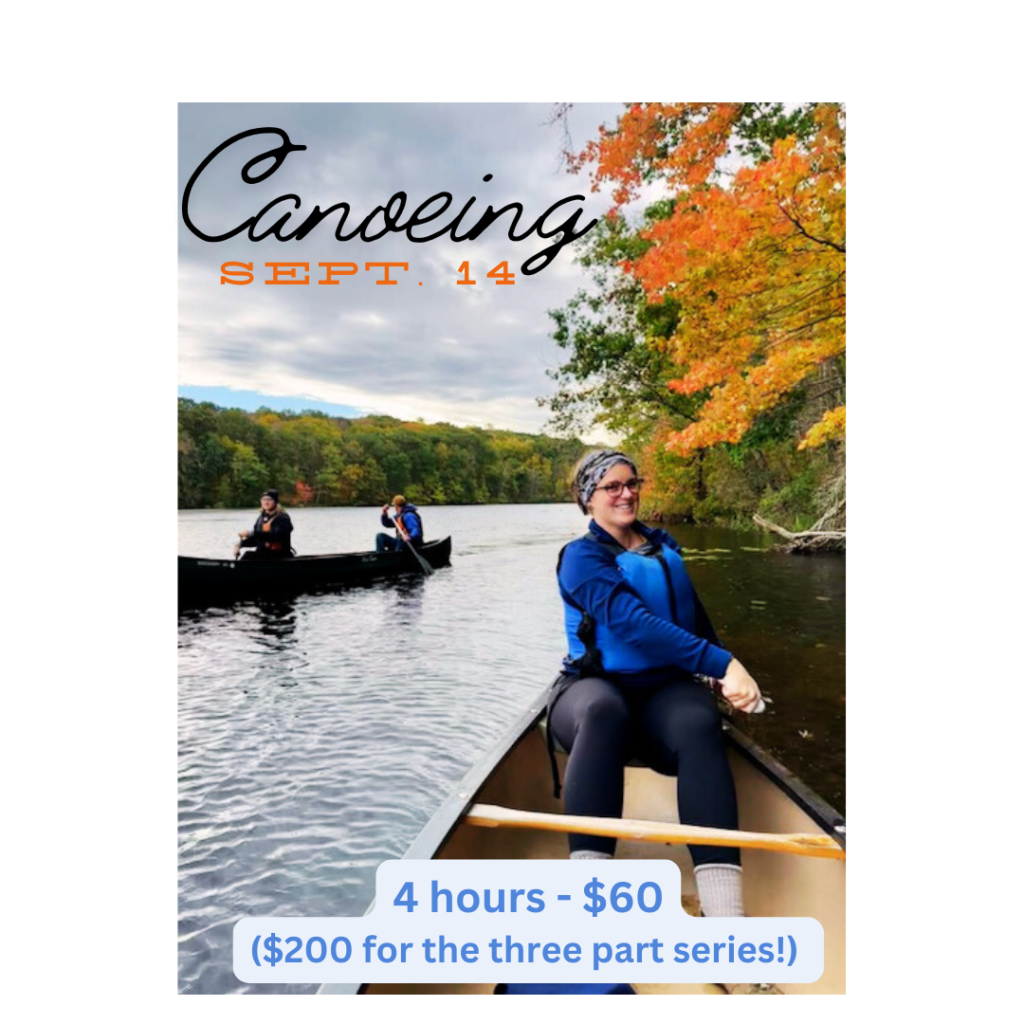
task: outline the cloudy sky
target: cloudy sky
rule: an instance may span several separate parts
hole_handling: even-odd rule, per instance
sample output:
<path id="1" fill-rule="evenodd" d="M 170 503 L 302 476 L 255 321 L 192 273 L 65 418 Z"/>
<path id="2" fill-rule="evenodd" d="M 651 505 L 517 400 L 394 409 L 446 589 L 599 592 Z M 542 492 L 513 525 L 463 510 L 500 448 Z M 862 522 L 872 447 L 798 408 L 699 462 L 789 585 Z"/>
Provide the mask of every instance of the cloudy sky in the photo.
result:
<path id="1" fill-rule="evenodd" d="M 288 210 L 294 211 L 284 233 L 295 229 L 312 207 L 350 203 L 346 234 L 397 191 L 408 193 L 406 215 L 436 192 L 449 191 L 454 199 L 446 215 L 416 233 L 426 234 L 449 222 L 473 195 L 478 199 L 462 226 L 472 226 L 487 207 L 518 201 L 525 208 L 519 231 L 532 224 L 554 203 L 576 193 L 586 198 L 560 208 L 545 222 L 548 229 L 581 209 L 577 230 L 608 208 L 608 196 L 590 192 L 588 179 L 559 169 L 562 129 L 547 125 L 549 105 L 182 104 L 179 111 L 179 394 L 245 407 L 318 407 L 341 413 L 381 412 L 404 418 L 540 431 L 548 418 L 535 399 L 553 390 L 545 371 L 561 362 L 546 310 L 561 306 L 586 280 L 573 258 L 581 242 L 566 246 L 545 269 L 527 277 L 521 263 L 549 244 L 535 235 L 517 243 L 508 240 L 509 213 L 474 241 L 453 242 L 447 237 L 415 245 L 402 234 L 388 234 L 374 242 L 336 240 L 334 214 L 302 240 L 251 242 L 242 235 L 214 244 L 193 236 L 180 216 L 180 198 L 191 175 L 210 152 L 233 135 L 257 127 L 279 127 L 307 150 L 290 154 L 279 170 L 254 186 L 241 181 L 244 163 L 278 144 L 276 135 L 253 136 L 228 148 L 211 163 L 194 186 L 189 209 L 192 221 L 210 235 L 229 231 L 287 192 L 301 196 L 301 209 L 281 203 L 258 226 L 261 231 Z M 574 106 L 569 123 L 576 149 L 595 136 L 599 123 L 613 123 L 621 104 Z M 265 262 L 309 262 L 309 286 L 268 286 Z M 360 271 L 334 286 L 318 286 L 318 261 L 357 262 Z M 255 281 L 247 286 L 220 285 L 220 265 L 226 261 L 254 262 Z M 381 272 L 363 270 L 366 261 L 408 261 L 409 272 L 392 271 L 401 283 L 391 288 L 374 284 Z M 513 286 L 497 286 L 485 273 L 505 259 L 516 276 Z M 459 265 L 468 260 L 475 285 L 457 286 Z"/>

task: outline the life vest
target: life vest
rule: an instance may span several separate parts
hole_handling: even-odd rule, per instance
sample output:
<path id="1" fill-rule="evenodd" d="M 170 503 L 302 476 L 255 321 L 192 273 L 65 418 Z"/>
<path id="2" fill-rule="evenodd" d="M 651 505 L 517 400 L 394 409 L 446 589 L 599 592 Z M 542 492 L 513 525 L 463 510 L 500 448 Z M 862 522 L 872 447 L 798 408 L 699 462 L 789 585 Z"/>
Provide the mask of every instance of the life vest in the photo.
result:
<path id="1" fill-rule="evenodd" d="M 698 614 L 696 596 L 679 552 L 658 544 L 645 555 L 635 551 L 622 551 L 619 547 L 605 544 L 607 548 L 617 552 L 615 560 L 618 571 L 653 614 L 691 632 L 697 632 Z M 601 626 L 562 589 L 570 661 L 587 674 L 635 674 L 665 667 L 663 662 Z M 604 543 L 589 532 L 585 537 L 586 542 Z"/>
<path id="2" fill-rule="evenodd" d="M 270 517 L 266 517 L 262 512 L 257 522 L 257 532 L 270 533 L 272 529 L 272 524 L 281 511 L 279 507 Z M 266 541 L 263 546 L 266 550 L 278 553 L 285 551 L 286 547 L 284 543 L 280 541 Z"/>
<path id="3" fill-rule="evenodd" d="M 404 523 L 404 517 L 408 515 L 411 519 L 415 519 L 419 528 L 420 535 L 416 539 L 419 543 L 423 543 L 423 533 L 422 520 L 416 508 L 412 506 L 403 506 L 402 511 L 396 511 L 395 519 L 396 523 L 399 527 L 399 535 L 404 540 L 403 534 L 407 535 L 411 533 L 410 528 Z"/>

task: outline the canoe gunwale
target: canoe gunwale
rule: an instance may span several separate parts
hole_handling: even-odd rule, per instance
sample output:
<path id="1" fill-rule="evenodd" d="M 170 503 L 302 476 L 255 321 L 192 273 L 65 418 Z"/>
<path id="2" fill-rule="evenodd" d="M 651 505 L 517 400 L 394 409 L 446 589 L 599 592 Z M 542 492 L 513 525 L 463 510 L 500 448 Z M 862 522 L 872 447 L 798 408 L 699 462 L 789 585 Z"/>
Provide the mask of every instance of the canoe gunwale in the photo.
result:
<path id="1" fill-rule="evenodd" d="M 545 713 L 548 686 L 531 701 L 528 711 L 522 715 L 460 781 L 453 791 L 424 827 L 401 859 L 432 859 L 472 804 L 488 779 Z"/>
<path id="2" fill-rule="evenodd" d="M 287 559 L 278 560 L 284 565 L 321 564 L 325 562 L 335 560 L 342 564 L 350 563 L 355 564 L 366 556 L 384 554 L 401 555 L 401 552 L 378 552 L 374 550 L 307 555 L 297 555 Z M 184 564 L 190 567 L 204 567 L 238 565 L 245 565 L 248 560 L 238 559 L 178 555 L 179 566 Z M 451 536 L 424 543 L 417 551 L 439 551 L 445 547 L 451 548 Z M 257 561 L 262 566 L 272 564 L 277 560 L 261 559 Z"/>
<path id="3" fill-rule="evenodd" d="M 248 559 L 237 560 L 178 555 L 178 601 L 189 606 L 211 604 L 225 598 L 233 599 L 256 596 L 282 596 L 322 590 L 326 591 L 381 579 L 395 579 L 410 575 L 422 575 L 422 566 L 406 552 L 359 551 L 333 554 L 297 556 L 282 560 Z M 452 539 L 448 536 L 427 543 L 417 550 L 435 570 L 450 565 Z"/>
<path id="4" fill-rule="evenodd" d="M 806 813 L 832 838 L 845 850 L 846 846 L 846 825 L 844 817 L 798 777 L 729 721 L 724 721 L 724 730 L 726 737 L 744 758 L 773 781 Z"/>

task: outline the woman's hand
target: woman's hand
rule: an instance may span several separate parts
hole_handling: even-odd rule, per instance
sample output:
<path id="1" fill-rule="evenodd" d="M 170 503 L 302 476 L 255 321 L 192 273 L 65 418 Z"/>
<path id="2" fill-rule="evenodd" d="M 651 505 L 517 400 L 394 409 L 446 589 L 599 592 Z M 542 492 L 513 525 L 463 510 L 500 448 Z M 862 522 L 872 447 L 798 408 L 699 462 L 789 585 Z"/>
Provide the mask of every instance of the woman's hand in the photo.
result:
<path id="1" fill-rule="evenodd" d="M 733 658 L 729 664 L 725 675 L 722 681 L 722 695 L 734 708 L 752 714 L 762 698 L 757 683 L 737 659 Z"/>

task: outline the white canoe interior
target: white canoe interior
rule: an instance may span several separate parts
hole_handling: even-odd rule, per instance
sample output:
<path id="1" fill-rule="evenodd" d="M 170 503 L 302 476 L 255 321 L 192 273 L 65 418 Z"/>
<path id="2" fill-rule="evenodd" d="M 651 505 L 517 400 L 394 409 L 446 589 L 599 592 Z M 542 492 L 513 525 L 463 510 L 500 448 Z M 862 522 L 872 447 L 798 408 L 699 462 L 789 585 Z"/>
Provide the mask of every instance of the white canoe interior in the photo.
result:
<path id="1" fill-rule="evenodd" d="M 745 909 L 748 916 L 805 916 L 817 919 L 825 930 L 825 970 L 817 983 L 780 985 L 784 993 L 840 994 L 845 992 L 845 861 L 750 849 L 743 851 Z M 557 814 L 564 812 L 560 801 L 554 799 L 551 772 L 542 730 L 537 725 L 527 730 L 469 802 Z M 828 834 L 777 781 L 754 764 L 735 747 L 730 745 L 730 762 L 738 792 L 740 829 L 759 832 Z M 434 853 L 438 859 L 565 859 L 568 855 L 567 838 L 558 832 L 474 826 L 462 818 Z M 657 774 L 646 768 L 626 768 L 624 818 L 677 823 L 675 779 Z M 686 846 L 644 841 L 619 840 L 615 858 L 673 860 L 681 867 L 683 907 L 690 913 L 699 913 L 691 859 Z M 499 978 L 492 984 L 438 985 L 372 984 L 363 989 L 365 994 L 491 994 Z M 640 994 L 725 994 L 718 986 L 702 984 L 636 984 Z M 564 778 L 565 756 L 558 754 L 559 766 Z"/>

